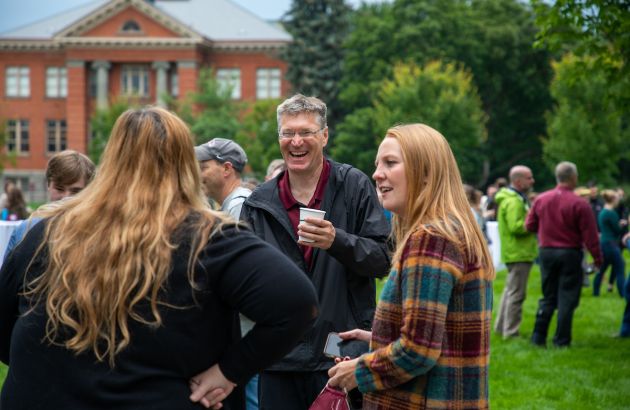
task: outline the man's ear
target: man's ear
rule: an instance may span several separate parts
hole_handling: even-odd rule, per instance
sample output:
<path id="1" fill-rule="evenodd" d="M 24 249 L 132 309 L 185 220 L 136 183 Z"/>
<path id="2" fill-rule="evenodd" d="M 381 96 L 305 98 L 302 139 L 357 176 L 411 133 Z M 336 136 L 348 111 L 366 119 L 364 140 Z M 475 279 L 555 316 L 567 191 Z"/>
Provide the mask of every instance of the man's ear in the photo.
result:
<path id="1" fill-rule="evenodd" d="M 227 161 L 223 163 L 222 162 L 222 167 L 224 176 L 230 175 L 228 174 L 231 172 L 235 172 L 232 162 Z"/>

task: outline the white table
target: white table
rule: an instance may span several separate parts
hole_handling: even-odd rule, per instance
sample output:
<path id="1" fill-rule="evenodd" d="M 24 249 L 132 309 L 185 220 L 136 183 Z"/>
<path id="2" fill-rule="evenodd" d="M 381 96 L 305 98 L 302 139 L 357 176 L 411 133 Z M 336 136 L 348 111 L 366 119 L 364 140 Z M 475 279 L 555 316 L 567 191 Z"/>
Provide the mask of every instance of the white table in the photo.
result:
<path id="1" fill-rule="evenodd" d="M 5 251 L 12 233 L 21 222 L 22 221 L 0 221 L 0 266 L 4 259 Z"/>

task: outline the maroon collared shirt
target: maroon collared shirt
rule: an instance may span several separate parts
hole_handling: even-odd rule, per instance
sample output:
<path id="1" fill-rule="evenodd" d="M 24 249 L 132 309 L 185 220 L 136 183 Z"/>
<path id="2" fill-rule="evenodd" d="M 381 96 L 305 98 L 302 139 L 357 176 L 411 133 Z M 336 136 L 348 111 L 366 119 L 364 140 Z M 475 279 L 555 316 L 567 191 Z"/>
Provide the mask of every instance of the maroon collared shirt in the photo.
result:
<path id="1" fill-rule="evenodd" d="M 296 237 L 297 235 L 299 220 L 299 207 L 305 207 L 315 209 L 321 209 L 321 205 L 323 201 L 325 189 L 330 175 L 330 164 L 324 157 L 322 170 L 314 193 L 308 204 L 302 204 L 297 201 L 292 194 L 290 186 L 288 171 L 283 173 L 278 182 L 279 194 L 280 200 L 287 212 Z M 306 266 L 310 267 L 314 248 L 309 246 L 305 246 L 299 245 L 305 260 Z"/>
<path id="2" fill-rule="evenodd" d="M 587 201 L 573 193 L 571 189 L 559 185 L 554 189 L 544 192 L 534 202 L 528 214 L 525 225 L 528 231 L 537 232 L 540 247 L 565 248 L 576 248 L 581 249 L 584 245 L 589 250 L 597 265 L 601 265 L 602 257 L 595 218 L 590 206 Z"/>

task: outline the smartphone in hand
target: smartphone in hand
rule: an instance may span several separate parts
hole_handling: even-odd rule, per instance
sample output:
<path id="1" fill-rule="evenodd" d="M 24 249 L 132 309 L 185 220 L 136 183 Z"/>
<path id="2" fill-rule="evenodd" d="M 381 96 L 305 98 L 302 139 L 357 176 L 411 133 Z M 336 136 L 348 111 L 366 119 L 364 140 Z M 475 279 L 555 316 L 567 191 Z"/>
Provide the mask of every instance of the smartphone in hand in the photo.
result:
<path id="1" fill-rule="evenodd" d="M 339 358 L 343 357 L 341 354 L 341 345 L 343 341 L 338 333 L 332 332 L 328 334 L 325 346 L 323 352 L 325 356 L 332 358 Z"/>
<path id="2" fill-rule="evenodd" d="M 353 359 L 369 351 L 369 343 L 367 342 L 355 339 L 343 340 L 338 333 L 331 332 L 328 335 L 324 349 L 324 355 L 331 358 L 342 358 L 349 357 Z"/>

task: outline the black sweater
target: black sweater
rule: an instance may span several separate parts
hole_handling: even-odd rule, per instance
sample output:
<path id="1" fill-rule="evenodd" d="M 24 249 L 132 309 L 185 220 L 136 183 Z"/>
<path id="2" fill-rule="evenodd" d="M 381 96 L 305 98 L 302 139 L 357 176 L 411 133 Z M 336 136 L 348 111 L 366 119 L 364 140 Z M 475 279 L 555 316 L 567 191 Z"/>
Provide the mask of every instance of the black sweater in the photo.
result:
<path id="1" fill-rule="evenodd" d="M 28 263 L 42 239 L 46 222 L 36 225 L 5 262 L 0 273 L 0 360 L 10 365 L 2 392 L 0 406 L 1 410 L 24 409 L 190 409 L 203 407 L 189 401 L 189 378 L 217 363 L 227 378 L 241 386 L 256 372 L 268 366 L 288 352 L 311 325 L 317 304 L 315 292 L 308 278 L 285 256 L 246 230 L 230 227 L 210 242 L 201 253 L 196 270 L 196 278 L 203 288 L 195 294 L 197 306 L 186 274 L 189 251 L 187 240 L 182 240 L 178 249 L 174 251 L 171 271 L 162 300 L 178 306 L 190 306 L 184 310 L 159 306 L 164 324 L 155 330 L 130 319 L 131 345 L 116 356 L 116 365 L 112 370 L 107 363 L 98 362 L 91 351 L 76 355 L 67 349 L 42 341 L 47 317 L 42 306 L 25 316 L 30 303 L 19 295 Z M 238 318 L 239 311 L 256 322 L 254 329 L 240 341 Z M 224 403 L 226 409 L 244 409 L 242 390 L 238 387 Z M 45 261 L 33 265 L 28 275 L 28 279 L 42 274 Z M 144 317 L 149 317 L 148 305 L 139 308 Z"/>

